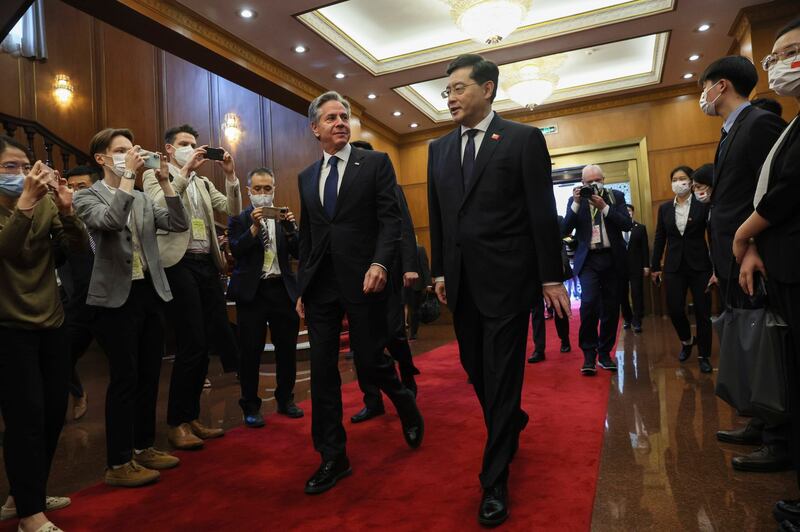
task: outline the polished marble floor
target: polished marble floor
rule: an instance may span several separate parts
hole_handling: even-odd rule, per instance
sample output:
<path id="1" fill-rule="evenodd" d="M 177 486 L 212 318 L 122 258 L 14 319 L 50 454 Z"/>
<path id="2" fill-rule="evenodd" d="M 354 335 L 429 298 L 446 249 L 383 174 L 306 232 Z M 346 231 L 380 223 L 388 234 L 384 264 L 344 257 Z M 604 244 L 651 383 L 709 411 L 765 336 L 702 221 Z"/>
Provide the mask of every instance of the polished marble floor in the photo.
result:
<path id="1" fill-rule="evenodd" d="M 732 455 L 752 448 L 717 443 L 714 436 L 716 430 L 745 423 L 728 406 L 714 396 L 714 375 L 700 374 L 695 358 L 681 365 L 677 359 L 678 346 L 669 320 L 653 316 L 646 318 L 642 335 L 623 330 L 618 345 L 619 372 L 611 381 L 606 429 L 593 515 L 592 531 L 756 531 L 776 529 L 769 510 L 777 498 L 798 496 L 794 473 L 764 474 L 734 472 L 729 464 Z M 78 364 L 89 395 L 89 412 L 82 420 L 66 422 L 54 463 L 48 493 L 68 494 L 101 481 L 104 465 L 103 401 L 107 370 L 104 356 L 94 346 Z M 213 386 L 202 393 L 203 422 L 231 429 L 241 424 L 238 384 L 233 374 L 223 374 L 218 359 L 213 357 L 209 373 Z M 421 328 L 419 340 L 412 343 L 412 351 L 418 355 L 454 339 L 451 324 L 438 324 Z M 165 418 L 167 390 L 172 363 L 164 361 L 159 399 L 157 445 L 167 448 Z M 299 354 L 296 401 L 309 398 L 309 376 L 307 354 Z M 262 366 L 262 388 L 274 388 L 274 365 L 267 363 Z M 355 379 L 352 362 L 343 359 L 339 362 L 344 382 Z M 274 411 L 275 404 L 269 391 L 265 392 L 264 414 Z M 0 494 L 8 493 L 4 470 L 0 464 Z M 555 352 L 547 355 L 575 357 L 577 379 L 580 356 L 574 352 L 565 356 Z M 716 366 L 716 344 L 713 360 Z M 539 367 L 546 371 L 546 362 Z"/>

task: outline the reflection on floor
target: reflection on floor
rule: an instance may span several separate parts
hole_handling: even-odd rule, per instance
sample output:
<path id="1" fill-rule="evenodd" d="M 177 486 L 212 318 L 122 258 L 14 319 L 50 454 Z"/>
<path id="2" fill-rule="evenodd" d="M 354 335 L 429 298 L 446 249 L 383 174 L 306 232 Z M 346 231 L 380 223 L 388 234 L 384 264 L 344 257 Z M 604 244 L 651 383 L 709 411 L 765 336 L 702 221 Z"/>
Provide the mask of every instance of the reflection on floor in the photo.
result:
<path id="1" fill-rule="evenodd" d="M 624 330 L 618 345 L 619 374 L 613 379 L 608 404 L 607 430 L 603 450 L 592 525 L 593 531 L 686 530 L 715 531 L 755 531 L 776 529 L 770 513 L 772 504 L 780 498 L 798 496 L 794 473 L 766 474 L 732 472 L 730 457 L 752 448 L 717 443 L 713 434 L 720 428 L 728 428 L 746 422 L 714 396 L 714 375 L 700 374 L 695 357 L 681 365 L 677 359 L 678 343 L 669 321 L 660 317 L 648 317 L 641 336 Z M 79 423 L 69 419 L 63 431 L 47 493 L 63 495 L 101 481 L 105 462 L 105 446 L 103 410 L 107 370 L 105 357 L 95 347 L 78 363 L 89 397 L 89 412 Z M 233 374 L 223 374 L 217 359 L 213 357 L 209 376 L 214 386 L 202 394 L 202 420 L 210 425 L 231 428 L 241 425 L 238 383 Z M 412 348 L 415 354 L 423 353 L 454 339 L 451 324 L 424 326 Z M 172 361 L 163 362 L 158 412 L 158 445 L 166 449 L 166 401 Z M 271 413 L 276 407 L 270 393 L 275 384 L 273 364 L 262 365 L 263 413 Z M 309 370 L 307 356 L 298 361 L 297 402 L 309 398 Z M 352 361 L 339 361 L 344 382 L 354 380 Z M 571 354 L 547 353 L 548 357 L 568 356 L 575 358 L 577 380 L 581 356 L 575 349 Z M 8 492 L 4 468 L 0 464 L 0 497 Z M 536 366 L 538 371 L 546 372 L 546 362 Z M 713 362 L 717 362 L 716 338 Z"/>

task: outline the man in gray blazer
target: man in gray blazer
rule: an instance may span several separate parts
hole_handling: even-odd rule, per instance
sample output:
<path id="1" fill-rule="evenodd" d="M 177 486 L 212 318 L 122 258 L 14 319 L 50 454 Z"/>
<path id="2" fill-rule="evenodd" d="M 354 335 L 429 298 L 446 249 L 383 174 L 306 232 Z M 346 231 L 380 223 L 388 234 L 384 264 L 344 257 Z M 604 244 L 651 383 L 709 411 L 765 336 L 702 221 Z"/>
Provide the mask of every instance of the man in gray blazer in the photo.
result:
<path id="1" fill-rule="evenodd" d="M 178 466 L 177 458 L 154 448 L 156 407 L 163 343 L 163 302 L 173 299 L 161 261 L 156 238 L 156 229 L 176 232 L 185 231 L 188 225 L 183 207 L 169 181 L 166 163 L 163 157 L 157 176 L 165 196 L 166 209 L 155 205 L 149 197 L 133 188 L 137 170 L 143 166 L 144 160 L 130 130 L 108 128 L 96 134 L 89 145 L 96 166 L 102 167 L 104 178 L 74 196 L 74 207 L 94 239 L 95 259 L 86 303 L 96 307 L 95 336 L 109 359 L 110 380 L 106 401 L 107 470 L 104 478 L 108 485 L 132 487 L 152 483 L 160 477 L 158 470 Z"/>

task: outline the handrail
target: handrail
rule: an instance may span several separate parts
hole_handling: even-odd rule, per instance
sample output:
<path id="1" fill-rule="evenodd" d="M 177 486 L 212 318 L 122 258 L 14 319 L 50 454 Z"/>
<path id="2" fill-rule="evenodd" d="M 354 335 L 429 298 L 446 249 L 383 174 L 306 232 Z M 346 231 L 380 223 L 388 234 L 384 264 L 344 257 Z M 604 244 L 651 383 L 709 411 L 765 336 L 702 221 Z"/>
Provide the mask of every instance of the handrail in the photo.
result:
<path id="1" fill-rule="evenodd" d="M 0 121 L 7 135 L 13 138 L 18 128 L 22 128 L 28 142 L 29 157 L 33 160 L 37 160 L 34 140 L 37 134 L 43 138 L 46 155 L 45 163 L 54 168 L 53 153 L 54 145 L 59 148 L 61 158 L 63 166 L 62 170 L 66 171 L 71 168 L 70 161 L 73 156 L 77 165 L 87 164 L 90 160 L 89 155 L 67 142 L 39 123 L 34 121 L 0 113 Z"/>

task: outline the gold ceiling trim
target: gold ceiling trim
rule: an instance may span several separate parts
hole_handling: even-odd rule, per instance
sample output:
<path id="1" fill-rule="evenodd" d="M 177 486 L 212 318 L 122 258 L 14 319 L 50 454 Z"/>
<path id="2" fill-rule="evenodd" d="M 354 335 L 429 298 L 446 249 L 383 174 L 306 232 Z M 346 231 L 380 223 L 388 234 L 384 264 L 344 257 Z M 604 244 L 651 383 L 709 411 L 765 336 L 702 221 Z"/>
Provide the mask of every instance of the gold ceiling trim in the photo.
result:
<path id="1" fill-rule="evenodd" d="M 661 82 L 670 32 L 655 33 L 656 41 L 654 47 L 651 68 L 649 72 L 627 76 L 555 90 L 549 99 L 542 105 L 546 106 L 565 101 L 644 87 L 657 84 Z M 450 121 L 450 113 L 446 110 L 440 110 L 434 106 L 411 85 L 396 88 L 393 90 L 435 123 L 441 123 Z M 509 99 L 494 101 L 493 108 L 498 112 L 504 112 L 522 110 L 523 106 Z M 580 51 L 580 49 L 564 52 L 565 53 Z M 513 62 L 519 63 L 527 60 Z M 504 65 L 500 65 L 501 71 Z"/>
<path id="2" fill-rule="evenodd" d="M 526 26 L 518 29 L 502 41 L 501 45 L 483 46 L 469 39 L 420 50 L 383 59 L 378 59 L 326 17 L 318 10 L 295 15 L 298 20 L 368 71 L 373 75 L 378 76 L 444 61 L 463 53 L 474 53 L 490 51 L 531 43 L 559 36 L 668 12 L 674 10 L 676 0 L 631 0 L 625 3 Z"/>

